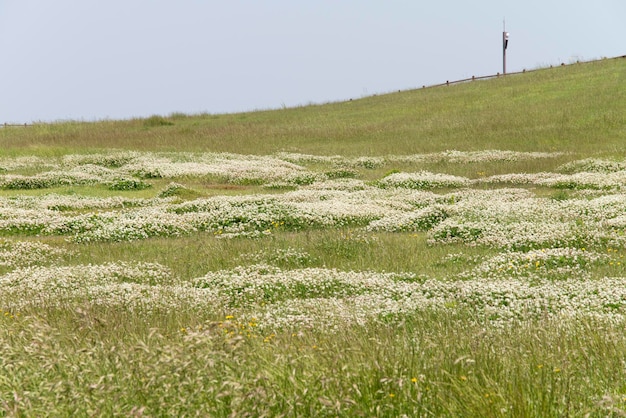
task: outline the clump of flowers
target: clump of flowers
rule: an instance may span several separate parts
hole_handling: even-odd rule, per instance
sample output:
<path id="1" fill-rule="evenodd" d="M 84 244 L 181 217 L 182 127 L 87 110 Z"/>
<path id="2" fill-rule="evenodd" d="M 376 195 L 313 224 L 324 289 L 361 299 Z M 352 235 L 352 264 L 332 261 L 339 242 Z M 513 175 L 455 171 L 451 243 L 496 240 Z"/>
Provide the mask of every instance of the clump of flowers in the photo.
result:
<path id="1" fill-rule="evenodd" d="M 531 281 L 540 279 L 561 280 L 572 278 L 582 279 L 590 277 L 590 266 L 609 259 L 608 255 L 576 248 L 548 248 L 539 250 L 532 250 L 527 252 L 519 251 L 508 251 L 489 258 L 473 269 L 460 275 L 469 279 L 477 277 L 482 277 L 496 280 L 506 277 L 527 279 Z"/>
<path id="2" fill-rule="evenodd" d="M 161 198 L 168 197 L 177 196 L 179 195 L 186 190 L 188 190 L 185 186 L 179 183 L 173 182 L 172 182 L 167 185 L 165 189 L 159 193 L 159 197 L 163 197 Z"/>
<path id="3" fill-rule="evenodd" d="M 51 246 L 37 241 L 21 241 L 0 239 L 0 266 L 12 268 L 29 266 L 42 265 L 53 263 L 60 261 L 63 257 L 71 254 L 71 252 L 65 249 L 57 248 Z"/>
<path id="4" fill-rule="evenodd" d="M 401 213 L 394 216 L 389 216 L 370 222 L 366 229 L 370 231 L 407 232 L 405 231 L 427 231 L 447 218 L 448 214 L 443 206 L 432 206 L 424 208 L 418 209 L 414 211 Z"/>
<path id="5" fill-rule="evenodd" d="M 142 181 L 143 180 L 132 178 L 120 178 L 112 180 L 109 183 L 108 189 L 112 190 L 126 191 L 133 190 L 142 190 L 151 187 L 151 185 Z"/>
<path id="6" fill-rule="evenodd" d="M 588 172 L 603 173 L 612 173 L 622 171 L 626 171 L 626 161 L 619 161 L 602 159 L 592 158 L 573 161 L 560 166 L 557 169 L 558 172 L 567 173 Z"/>
<path id="7" fill-rule="evenodd" d="M 395 187 L 399 187 L 411 189 L 455 188 L 470 186 L 470 180 L 466 178 L 462 177 L 443 174 L 432 173 L 425 171 L 414 173 L 393 173 L 382 179 L 377 182 L 377 186 L 384 188 Z"/>

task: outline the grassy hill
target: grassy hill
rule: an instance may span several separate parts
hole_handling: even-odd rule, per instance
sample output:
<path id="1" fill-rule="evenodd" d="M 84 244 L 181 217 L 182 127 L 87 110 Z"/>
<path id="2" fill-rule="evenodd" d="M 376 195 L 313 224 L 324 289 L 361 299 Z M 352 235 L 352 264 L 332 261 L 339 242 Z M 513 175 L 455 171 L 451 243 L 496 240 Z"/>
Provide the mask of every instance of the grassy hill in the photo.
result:
<path id="1" fill-rule="evenodd" d="M 411 154 L 449 150 L 473 150 L 496 149 L 523 151 L 560 151 L 598 155 L 624 152 L 626 148 L 626 59 L 608 59 L 444 87 L 419 89 L 330 104 L 236 114 L 187 116 L 174 114 L 169 117 L 88 123 L 73 122 L 37 125 L 26 129 L 16 128 L 0 130 L 0 154 L 77 152 L 107 148 L 162 151 L 203 151 L 263 154 L 285 151 L 324 155 L 360 155 Z"/>
<path id="2" fill-rule="evenodd" d="M 626 120 L 626 59 L 614 59 L 547 69 L 492 79 L 369 97 L 340 103 L 226 115 L 170 115 L 123 121 L 67 122 L 0 128 L 0 416 L 320 416 L 503 417 L 626 416 Z"/>

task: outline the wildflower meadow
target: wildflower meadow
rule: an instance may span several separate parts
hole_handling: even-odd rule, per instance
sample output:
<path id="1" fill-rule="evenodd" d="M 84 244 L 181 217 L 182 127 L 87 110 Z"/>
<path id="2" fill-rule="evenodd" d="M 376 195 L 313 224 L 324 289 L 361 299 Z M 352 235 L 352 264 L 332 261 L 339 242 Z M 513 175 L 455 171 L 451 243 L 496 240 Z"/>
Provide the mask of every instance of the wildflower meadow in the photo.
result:
<path id="1" fill-rule="evenodd" d="M 357 142 L 346 153 L 336 144 L 317 153 L 286 140 L 274 150 L 250 147 L 247 153 L 235 142 L 232 149 L 165 149 L 157 144 L 119 148 L 115 122 L 67 124 L 68 132 L 79 129 L 88 143 L 63 146 L 54 131 L 64 125 L 1 129 L 2 142 L 34 140 L 39 148 L 6 148 L 0 155 L 0 416 L 388 416 L 597 417 L 626 415 L 626 162 L 624 158 L 624 119 L 612 113 L 606 124 L 617 123 L 604 147 L 555 147 L 534 141 L 522 149 L 509 140 L 502 148 L 464 147 L 465 140 L 448 144 L 446 134 L 433 132 L 441 147 L 403 148 L 399 137 L 395 154 L 376 136 L 368 149 Z M 481 84 L 495 98 L 538 88 L 550 89 L 557 70 L 565 92 L 597 73 L 626 74 L 624 65 L 612 63 L 591 68 L 547 70 L 534 81 L 494 80 Z M 138 131 L 206 135 L 195 123 L 214 123 L 214 116 L 174 116 L 171 124 L 138 126 Z M 462 105 L 459 98 L 480 87 L 470 84 L 424 93 L 451 108 Z M 287 110 L 233 115 L 244 137 L 254 136 L 257 121 Z M 369 124 L 384 123 L 385 111 L 376 119 L 366 112 L 357 134 L 371 136 Z M 363 109 L 389 109 L 388 97 L 363 99 Z M 505 118 L 504 126 L 533 125 L 532 102 L 527 122 Z M 315 125 L 340 137 L 346 124 L 327 126 Z M 307 120 L 292 115 L 288 123 L 300 127 Z M 571 112 L 585 112 L 585 106 L 567 102 Z M 457 123 L 488 125 L 490 114 L 480 121 Z M 312 111 L 331 112 L 333 103 Z M 560 118 L 535 121 L 540 127 Z"/>

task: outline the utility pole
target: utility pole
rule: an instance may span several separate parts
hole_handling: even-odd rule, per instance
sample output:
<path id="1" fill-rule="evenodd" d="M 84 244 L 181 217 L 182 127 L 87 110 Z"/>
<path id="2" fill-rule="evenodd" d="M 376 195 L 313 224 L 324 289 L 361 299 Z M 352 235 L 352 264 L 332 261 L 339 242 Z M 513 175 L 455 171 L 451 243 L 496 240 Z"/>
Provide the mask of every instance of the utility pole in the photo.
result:
<path id="1" fill-rule="evenodd" d="M 505 20 L 503 20 L 503 32 L 502 36 L 503 42 L 503 73 L 505 76 L 506 72 L 506 52 L 508 45 L 509 34 L 506 30 L 505 25 Z"/>

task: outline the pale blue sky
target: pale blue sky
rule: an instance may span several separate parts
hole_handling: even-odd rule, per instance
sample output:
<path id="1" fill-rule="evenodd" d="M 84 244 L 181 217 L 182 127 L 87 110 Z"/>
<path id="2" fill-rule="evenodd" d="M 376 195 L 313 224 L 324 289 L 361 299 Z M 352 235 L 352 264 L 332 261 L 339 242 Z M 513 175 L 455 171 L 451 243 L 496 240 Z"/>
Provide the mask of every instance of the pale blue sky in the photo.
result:
<path id="1" fill-rule="evenodd" d="M 429 1 L 405 0 L 228 0 L 0 0 L 0 123 L 22 123 L 34 121 L 117 119 L 173 113 L 223 113 L 344 100 L 502 71 L 502 28 L 504 17 L 510 37 L 506 69 L 511 72 L 565 62 L 626 55 L 626 2 L 622 0 Z"/>

